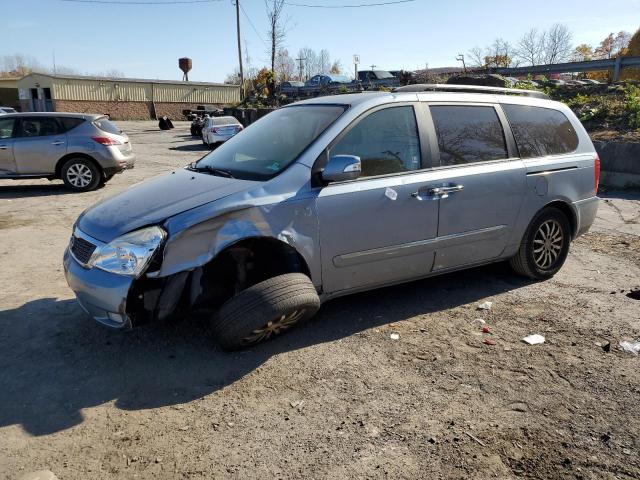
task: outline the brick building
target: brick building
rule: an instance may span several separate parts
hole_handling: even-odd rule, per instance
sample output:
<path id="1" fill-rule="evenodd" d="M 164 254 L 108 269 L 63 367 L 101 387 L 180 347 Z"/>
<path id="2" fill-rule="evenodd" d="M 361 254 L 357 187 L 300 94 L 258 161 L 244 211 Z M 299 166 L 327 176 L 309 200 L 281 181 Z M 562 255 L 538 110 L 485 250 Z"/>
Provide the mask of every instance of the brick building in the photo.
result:
<path id="1" fill-rule="evenodd" d="M 166 115 L 174 119 L 182 119 L 182 109 L 194 109 L 198 105 L 228 106 L 240 102 L 240 91 L 239 86 L 215 83 L 119 78 L 115 78 L 31 73 L 19 80 L 17 85 L 20 105 L 23 111 L 49 111 L 108 114 L 115 120 L 137 120 L 155 118 Z"/>

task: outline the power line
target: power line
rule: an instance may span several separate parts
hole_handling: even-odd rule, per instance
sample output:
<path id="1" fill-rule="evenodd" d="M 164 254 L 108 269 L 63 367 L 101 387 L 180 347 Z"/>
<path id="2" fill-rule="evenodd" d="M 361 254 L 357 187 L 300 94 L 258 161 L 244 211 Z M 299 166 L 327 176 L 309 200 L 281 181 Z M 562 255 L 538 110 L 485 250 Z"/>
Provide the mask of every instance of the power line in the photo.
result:
<path id="1" fill-rule="evenodd" d="M 408 3 L 416 1 L 417 0 L 394 0 L 392 1 L 388 1 L 375 3 L 336 5 L 327 5 L 309 4 L 305 4 L 289 2 L 285 2 L 286 5 L 295 7 L 318 8 L 330 9 L 345 8 L 356 8 L 369 7 L 391 5 L 397 4 Z"/>
<path id="2" fill-rule="evenodd" d="M 243 4 L 240 4 L 240 8 L 245 17 L 256 34 L 261 41 L 266 45 L 267 45 L 267 43 L 261 35 L 244 9 L 242 5 Z"/>
<path id="3" fill-rule="evenodd" d="M 110 0 L 59 0 L 65 2 L 81 3 L 94 4 L 105 4 L 128 5 L 161 5 L 184 4 L 209 3 L 217 2 L 222 0 L 178 0 L 156 1 L 136 1 L 126 0 L 122 1 Z"/>

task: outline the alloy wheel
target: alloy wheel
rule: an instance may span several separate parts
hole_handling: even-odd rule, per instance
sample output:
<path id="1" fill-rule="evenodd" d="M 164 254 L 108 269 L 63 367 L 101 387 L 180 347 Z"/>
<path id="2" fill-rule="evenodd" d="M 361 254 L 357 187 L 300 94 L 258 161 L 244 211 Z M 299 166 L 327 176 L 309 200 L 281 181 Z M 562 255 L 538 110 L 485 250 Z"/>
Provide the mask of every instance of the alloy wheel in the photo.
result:
<path id="1" fill-rule="evenodd" d="M 66 174 L 68 181 L 75 187 L 82 188 L 86 187 L 91 183 L 93 179 L 93 175 L 89 167 L 83 164 L 79 163 L 78 164 L 74 164 L 69 167 Z"/>
<path id="2" fill-rule="evenodd" d="M 544 270 L 550 269 L 558 259 L 562 250 L 565 239 L 560 223 L 554 219 L 549 219 L 540 225 L 535 235 L 533 242 L 533 255 L 536 266 Z"/>
<path id="3" fill-rule="evenodd" d="M 306 311 L 304 310 L 294 310 L 293 312 L 281 316 L 277 319 L 269 321 L 268 323 L 261 328 L 255 330 L 248 336 L 242 339 L 242 343 L 245 345 L 251 345 L 269 339 L 272 335 L 276 335 L 292 327 L 302 318 Z"/>

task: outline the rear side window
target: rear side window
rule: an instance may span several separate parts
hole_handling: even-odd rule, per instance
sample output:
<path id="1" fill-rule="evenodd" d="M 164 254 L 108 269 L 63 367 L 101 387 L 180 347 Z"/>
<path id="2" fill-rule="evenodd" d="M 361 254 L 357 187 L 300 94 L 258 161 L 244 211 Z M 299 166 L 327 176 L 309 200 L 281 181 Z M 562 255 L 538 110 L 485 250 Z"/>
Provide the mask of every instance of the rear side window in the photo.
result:
<path id="1" fill-rule="evenodd" d="M 34 117 L 26 118 L 22 118 L 21 127 L 21 137 L 33 137 L 57 135 L 58 134 L 63 133 L 60 126 L 55 117 Z"/>
<path id="2" fill-rule="evenodd" d="M 4 139 L 11 138 L 13 135 L 15 123 L 15 118 L 0 118 L 0 139 Z"/>
<path id="3" fill-rule="evenodd" d="M 84 119 L 80 118 L 68 117 L 58 117 L 58 120 L 62 126 L 63 131 L 66 132 L 78 126 L 84 122 Z"/>
<path id="4" fill-rule="evenodd" d="M 562 154 L 574 151 L 578 145 L 578 138 L 575 130 L 566 116 L 561 112 L 553 109 L 521 105 L 502 105 L 505 111 L 515 138 L 521 158 L 528 158 Z"/>
<path id="5" fill-rule="evenodd" d="M 108 133 L 117 134 L 121 134 L 122 132 L 118 127 L 105 117 L 97 119 L 92 123 L 100 129 Z"/>
<path id="6" fill-rule="evenodd" d="M 500 159 L 504 159 L 508 157 L 504 134 L 501 123 L 493 106 L 468 106 L 462 105 L 448 106 L 437 106 L 433 105 L 430 109 L 435 127 L 440 154 L 440 166 L 448 166 Z"/>

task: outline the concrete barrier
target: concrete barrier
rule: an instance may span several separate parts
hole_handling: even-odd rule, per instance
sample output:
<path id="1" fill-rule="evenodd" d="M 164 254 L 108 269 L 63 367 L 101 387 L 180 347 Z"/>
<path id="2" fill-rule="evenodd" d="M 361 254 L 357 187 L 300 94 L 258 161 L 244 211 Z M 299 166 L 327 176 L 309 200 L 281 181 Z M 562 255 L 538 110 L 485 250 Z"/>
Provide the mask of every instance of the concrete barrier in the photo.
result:
<path id="1" fill-rule="evenodd" d="M 604 186 L 619 188 L 640 188 L 640 143 L 636 143 L 616 141 L 593 141 L 594 145 L 599 155 L 601 162 L 601 178 L 600 183 Z"/>

